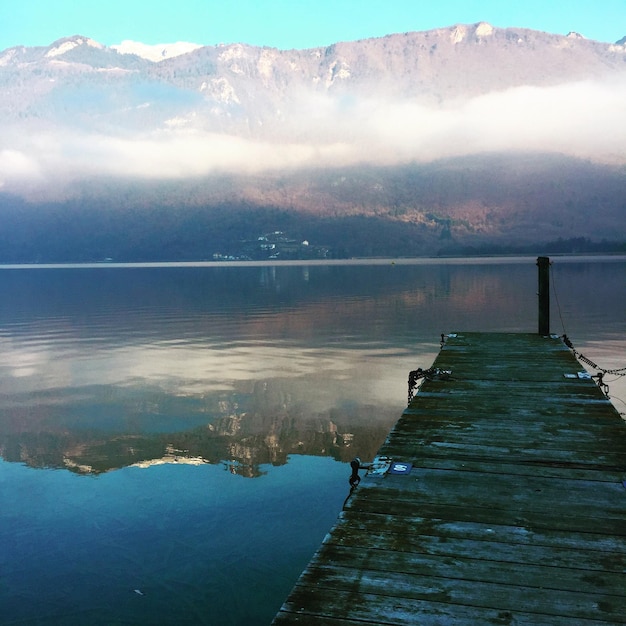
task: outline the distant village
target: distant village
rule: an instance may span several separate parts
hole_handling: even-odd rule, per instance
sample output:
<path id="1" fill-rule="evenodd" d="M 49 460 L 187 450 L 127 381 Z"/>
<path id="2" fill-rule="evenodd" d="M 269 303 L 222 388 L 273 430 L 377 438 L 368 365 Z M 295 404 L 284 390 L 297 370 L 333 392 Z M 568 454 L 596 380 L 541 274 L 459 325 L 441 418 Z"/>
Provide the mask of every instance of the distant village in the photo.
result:
<path id="1" fill-rule="evenodd" d="M 274 232 L 259 235 L 257 239 L 241 242 L 241 250 L 230 254 L 224 254 L 220 252 L 214 253 L 212 258 L 216 261 L 251 260 L 288 260 L 311 259 L 325 259 L 330 257 L 330 249 L 322 246 L 311 245 L 308 240 L 295 238 L 282 231 L 272 231 Z"/>

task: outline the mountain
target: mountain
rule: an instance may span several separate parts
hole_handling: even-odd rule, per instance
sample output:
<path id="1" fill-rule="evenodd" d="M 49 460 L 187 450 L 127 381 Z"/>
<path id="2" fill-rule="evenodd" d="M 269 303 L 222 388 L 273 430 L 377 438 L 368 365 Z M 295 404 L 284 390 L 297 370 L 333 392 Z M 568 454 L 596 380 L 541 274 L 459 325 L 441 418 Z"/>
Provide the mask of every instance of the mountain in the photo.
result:
<path id="1" fill-rule="evenodd" d="M 590 41 L 575 33 L 562 36 L 524 29 L 500 29 L 481 23 L 335 44 L 324 48 L 286 50 L 237 44 L 199 47 L 185 43 L 152 47 L 128 42 L 110 48 L 79 34 L 42 47 L 18 47 L 0 51 L 0 261 L 211 258 L 213 254 L 256 257 L 261 253 L 254 241 L 274 230 L 289 232 L 288 239 L 312 244 L 304 248 L 282 242 L 281 253 L 294 255 L 423 254 L 475 250 L 524 249 L 551 241 L 591 247 L 602 240 L 626 241 L 626 128 L 622 120 L 626 93 L 626 44 Z"/>

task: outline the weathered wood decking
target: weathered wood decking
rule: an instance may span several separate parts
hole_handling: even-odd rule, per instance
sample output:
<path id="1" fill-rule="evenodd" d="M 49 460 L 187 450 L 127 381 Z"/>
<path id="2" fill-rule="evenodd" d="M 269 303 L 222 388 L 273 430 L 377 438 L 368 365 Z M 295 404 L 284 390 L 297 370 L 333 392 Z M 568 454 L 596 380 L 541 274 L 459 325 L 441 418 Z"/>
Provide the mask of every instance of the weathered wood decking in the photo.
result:
<path id="1" fill-rule="evenodd" d="M 452 371 L 451 378 L 439 377 L 425 381 L 378 453 L 413 465 L 408 475 L 366 475 L 276 617 L 274 625 L 307 624 L 335 626 L 401 624 L 508 624 L 536 626 L 626 624 L 626 425 L 592 380 L 566 377 L 584 369 L 559 339 L 536 335 L 460 333 L 448 339 L 433 366 Z"/>

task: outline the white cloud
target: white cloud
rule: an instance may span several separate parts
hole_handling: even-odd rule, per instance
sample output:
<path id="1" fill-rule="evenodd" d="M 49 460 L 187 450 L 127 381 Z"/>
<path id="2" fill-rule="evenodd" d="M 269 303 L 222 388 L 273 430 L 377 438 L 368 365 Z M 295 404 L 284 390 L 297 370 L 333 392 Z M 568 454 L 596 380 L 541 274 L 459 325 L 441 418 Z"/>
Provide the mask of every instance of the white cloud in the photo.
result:
<path id="1" fill-rule="evenodd" d="M 158 132 L 151 135 L 134 138 L 94 135 L 83 138 L 89 146 L 89 165 L 84 167 L 91 173 L 99 172 L 124 177 L 163 178 L 181 178 L 198 176 L 219 172 L 255 172 L 308 165 L 315 160 L 333 158 L 334 154 L 341 153 L 341 146 L 304 144 L 276 144 L 220 134 L 189 130 L 190 131 Z M 80 165 L 69 156 L 67 164 L 80 169 Z M 74 153 L 79 159 L 82 151 L 77 147 Z M 84 140 L 76 138 L 72 143 L 76 144 Z"/>
<path id="2" fill-rule="evenodd" d="M 280 124 L 266 124 L 258 137 L 240 137 L 206 130 L 200 115 L 187 118 L 189 122 L 182 126 L 169 124 L 150 133 L 136 133 L 126 130 L 109 134 L 57 128 L 37 133 L 4 133 L 0 145 L 0 185 L 21 187 L 28 181 L 36 186 L 46 180 L 60 186 L 85 177 L 99 176 L 152 179 L 198 177 L 220 172 L 253 173 L 317 166 L 322 167 L 368 162 L 389 164 L 414 160 L 423 161 L 487 151 L 527 150 L 557 152 L 606 161 L 626 162 L 626 78 L 620 81 L 588 81 L 549 87 L 521 87 L 431 107 L 410 100 L 396 101 L 375 95 L 367 98 L 342 98 L 305 94 L 289 109 L 282 107 Z"/>
<path id="3" fill-rule="evenodd" d="M 477 130 L 473 138 L 476 149 L 506 150 L 510 147 L 531 150 L 546 150 L 602 159 L 625 158 L 623 147 L 626 137 L 626 80 L 620 84 L 582 82 L 546 88 L 522 87 L 477 98 L 464 107 L 464 128 Z"/>
<path id="4" fill-rule="evenodd" d="M 11 182 L 25 180 L 36 180 L 40 178 L 41 172 L 36 160 L 19 150 L 9 149 L 0 149 L 0 185 L 4 185 L 7 182 Z"/>
<path id="5" fill-rule="evenodd" d="M 439 108 L 431 108 L 409 101 L 388 103 L 374 100 L 359 103 L 352 112 L 351 118 L 342 120 L 344 125 L 351 124 L 354 135 L 358 136 L 358 127 L 363 127 L 360 138 L 370 158 L 391 161 L 416 159 L 426 161 L 439 158 L 489 151 L 531 150 L 557 152 L 603 160 L 625 160 L 626 124 L 626 80 L 620 83 L 584 82 L 551 87 L 521 87 L 447 104 Z"/>

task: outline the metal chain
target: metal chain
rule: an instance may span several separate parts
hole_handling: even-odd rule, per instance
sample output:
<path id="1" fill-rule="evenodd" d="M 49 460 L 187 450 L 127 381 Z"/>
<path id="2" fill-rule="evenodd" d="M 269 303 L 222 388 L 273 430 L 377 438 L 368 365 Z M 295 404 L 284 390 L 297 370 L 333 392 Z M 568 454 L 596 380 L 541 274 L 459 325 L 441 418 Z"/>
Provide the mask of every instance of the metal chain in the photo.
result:
<path id="1" fill-rule="evenodd" d="M 606 369 L 601 367 L 581 353 L 576 350 L 565 333 L 562 337 L 565 344 L 576 356 L 579 360 L 587 364 L 591 367 L 606 374 L 613 375 L 622 376 L 626 376 L 626 367 L 622 368 L 614 369 Z"/>

